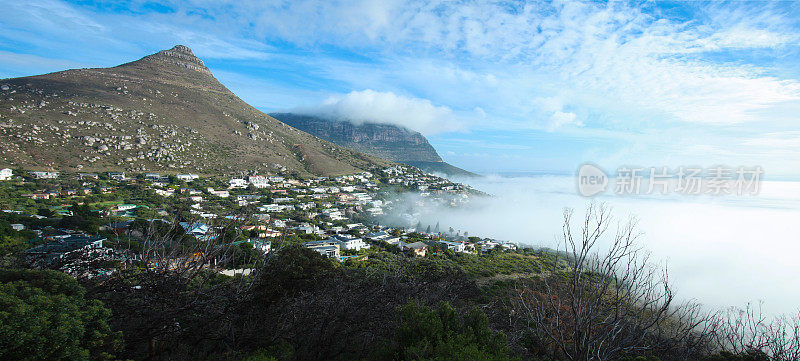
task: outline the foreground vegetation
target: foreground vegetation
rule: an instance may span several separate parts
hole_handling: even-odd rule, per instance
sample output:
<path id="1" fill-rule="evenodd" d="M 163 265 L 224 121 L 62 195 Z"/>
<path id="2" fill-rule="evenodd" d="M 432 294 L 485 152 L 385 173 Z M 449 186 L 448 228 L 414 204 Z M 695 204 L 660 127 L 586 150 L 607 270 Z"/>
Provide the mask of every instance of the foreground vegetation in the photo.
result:
<path id="1" fill-rule="evenodd" d="M 754 308 L 723 313 L 706 311 L 694 304 L 676 304 L 664 271 L 653 268 L 638 252 L 634 223 L 622 228 L 608 239 L 608 252 L 596 253 L 596 243 L 606 239 L 607 210 L 594 207 L 578 232 L 570 228 L 572 213 L 565 213 L 564 252 L 496 251 L 481 255 L 457 254 L 439 249 L 427 258 L 413 257 L 391 246 L 377 246 L 359 258 L 341 263 L 324 257 L 289 240 L 275 243 L 271 254 L 237 253 L 226 247 L 208 248 L 204 241 L 191 238 L 150 237 L 154 258 L 125 263 L 111 276 L 76 279 L 56 271 L 21 269 L 21 259 L 13 260 L 15 249 L 7 250 L 6 267 L 0 273 L 0 359 L 59 360 L 356 360 L 731 360 L 797 360 L 800 328 L 796 317 L 767 322 Z M 251 268 L 249 275 L 224 276 L 202 262 L 189 262 L 181 256 L 194 253 L 203 246 L 220 261 Z M 211 242 L 227 243 L 225 235 Z M 162 229 L 153 234 L 170 234 Z"/>

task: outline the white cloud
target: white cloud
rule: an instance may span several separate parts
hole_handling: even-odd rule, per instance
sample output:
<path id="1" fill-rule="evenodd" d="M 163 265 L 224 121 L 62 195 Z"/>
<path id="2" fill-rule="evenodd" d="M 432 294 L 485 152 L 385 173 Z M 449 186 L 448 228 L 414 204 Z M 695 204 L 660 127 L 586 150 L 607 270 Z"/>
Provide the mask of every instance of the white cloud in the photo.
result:
<path id="1" fill-rule="evenodd" d="M 534 99 L 534 106 L 540 109 L 547 121 L 546 128 L 549 131 L 554 131 L 565 125 L 572 124 L 579 126 L 583 125 L 581 121 L 576 120 L 577 116 L 576 114 L 565 110 L 563 102 L 559 97 L 547 97 Z"/>
<path id="2" fill-rule="evenodd" d="M 442 106 L 435 106 L 429 100 L 397 95 L 391 92 L 380 92 L 368 89 L 363 91 L 354 91 L 344 95 L 338 95 L 330 97 L 317 106 L 296 108 L 291 111 L 303 114 L 321 115 L 349 121 L 359 124 L 364 123 L 377 123 L 398 125 L 428 135 L 443 132 L 457 131 L 463 129 L 462 124 L 458 122 L 450 108 Z"/>
<path id="3" fill-rule="evenodd" d="M 555 111 L 550 117 L 551 122 L 550 125 L 550 129 L 553 130 L 557 129 L 564 125 L 572 123 L 575 121 L 576 115 L 573 113 L 569 112 Z"/>

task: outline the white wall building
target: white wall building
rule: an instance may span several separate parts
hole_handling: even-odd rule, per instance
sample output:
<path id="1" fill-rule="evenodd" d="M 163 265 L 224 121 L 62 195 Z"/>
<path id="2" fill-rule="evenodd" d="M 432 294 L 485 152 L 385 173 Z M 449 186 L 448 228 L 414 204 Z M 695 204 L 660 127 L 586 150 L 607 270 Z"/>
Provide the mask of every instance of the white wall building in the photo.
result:
<path id="1" fill-rule="evenodd" d="M 361 238 L 350 237 L 343 235 L 334 235 L 327 240 L 330 242 L 337 242 L 342 250 L 353 250 L 357 251 L 371 247 Z"/>
<path id="2" fill-rule="evenodd" d="M 53 179 L 58 178 L 59 173 L 58 172 L 38 171 L 34 171 L 29 173 L 37 179 Z"/>
<path id="3" fill-rule="evenodd" d="M 249 183 L 253 185 L 257 188 L 266 188 L 270 186 L 269 178 L 264 176 L 249 176 L 248 179 Z"/>
<path id="4" fill-rule="evenodd" d="M 465 252 L 466 247 L 464 243 L 459 242 L 443 241 L 439 241 L 442 245 L 446 245 L 447 249 L 451 250 L 455 252 Z"/>
<path id="5" fill-rule="evenodd" d="M 229 188 L 245 188 L 248 186 L 248 182 L 244 179 L 238 178 L 231 178 L 229 182 Z"/>
<path id="6" fill-rule="evenodd" d="M 200 177 L 196 174 L 178 174 L 177 173 L 176 178 L 182 181 L 188 182 L 192 182 L 192 181 L 197 179 Z"/>

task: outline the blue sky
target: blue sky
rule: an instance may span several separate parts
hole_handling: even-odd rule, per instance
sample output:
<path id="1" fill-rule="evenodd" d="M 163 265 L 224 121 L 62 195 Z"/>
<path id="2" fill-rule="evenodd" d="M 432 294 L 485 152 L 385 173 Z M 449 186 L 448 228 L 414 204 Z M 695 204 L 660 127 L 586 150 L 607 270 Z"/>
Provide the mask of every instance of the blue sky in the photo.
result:
<path id="1" fill-rule="evenodd" d="M 114 66 L 181 43 L 192 48 L 222 82 L 248 102 L 265 111 L 289 110 L 323 113 L 404 125 L 426 134 L 445 160 L 470 170 L 485 172 L 534 171 L 569 173 L 588 160 L 611 170 L 621 165 L 656 166 L 762 165 L 768 177 L 800 178 L 800 2 L 598 2 L 398 1 L 104 1 L 6 0 L 0 13 L 0 77 L 17 77 L 80 67 Z"/>

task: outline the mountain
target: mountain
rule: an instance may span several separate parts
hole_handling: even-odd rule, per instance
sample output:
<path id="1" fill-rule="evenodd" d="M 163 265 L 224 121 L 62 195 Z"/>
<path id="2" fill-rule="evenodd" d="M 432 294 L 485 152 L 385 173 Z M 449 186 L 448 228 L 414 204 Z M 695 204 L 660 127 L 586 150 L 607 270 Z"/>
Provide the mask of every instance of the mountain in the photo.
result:
<path id="1" fill-rule="evenodd" d="M 475 176 L 475 174 L 451 165 L 443 161 L 436 151 L 422 134 L 396 125 L 373 123 L 354 124 L 348 121 L 324 118 L 319 116 L 303 115 L 292 113 L 272 113 L 271 116 L 293 127 L 326 140 L 343 147 L 385 159 L 414 166 L 428 172 L 441 173 L 448 175 Z"/>
<path id="2" fill-rule="evenodd" d="M 253 170 L 265 171 L 284 170 L 302 175 L 339 175 L 391 164 L 384 160 L 342 148 L 284 124 L 248 105 L 218 81 L 200 59 L 186 46 L 180 45 L 116 67 L 70 70 L 35 76 L 0 80 L 0 165 L 39 169 L 104 171 L 109 170 L 187 172 L 222 174 Z"/>

